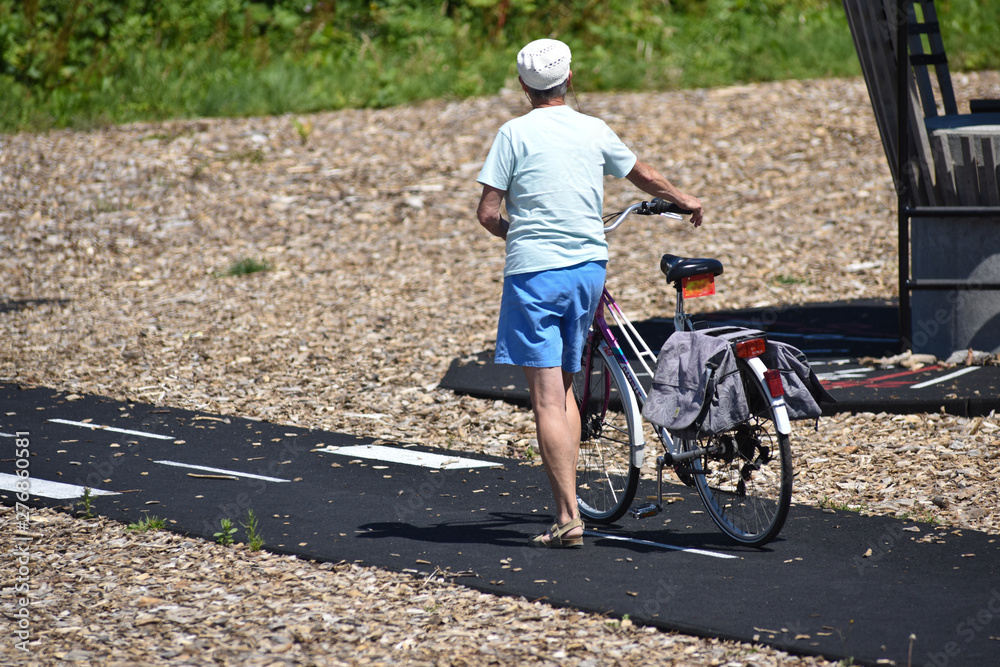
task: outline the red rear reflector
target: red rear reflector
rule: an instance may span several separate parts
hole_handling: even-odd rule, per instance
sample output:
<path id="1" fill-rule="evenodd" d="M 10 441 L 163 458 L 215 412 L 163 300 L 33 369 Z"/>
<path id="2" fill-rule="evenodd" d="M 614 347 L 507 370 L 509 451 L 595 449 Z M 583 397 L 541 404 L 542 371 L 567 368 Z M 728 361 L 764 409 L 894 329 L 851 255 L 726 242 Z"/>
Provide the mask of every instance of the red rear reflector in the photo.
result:
<path id="1" fill-rule="evenodd" d="M 736 356 L 742 358 L 750 358 L 759 356 L 764 353 L 766 345 L 765 339 L 761 338 L 756 338 L 748 340 L 742 341 L 735 343 L 735 348 Z"/>
<path id="2" fill-rule="evenodd" d="M 686 277 L 682 279 L 682 293 L 685 298 L 690 298 L 713 295 L 715 294 L 714 283 L 714 274 L 709 273 L 700 275 Z"/>
<path id="3" fill-rule="evenodd" d="M 781 377 L 780 371 L 776 369 L 772 369 L 765 371 L 764 375 L 767 386 L 770 393 L 773 398 L 777 398 L 784 395 L 784 389 Z"/>

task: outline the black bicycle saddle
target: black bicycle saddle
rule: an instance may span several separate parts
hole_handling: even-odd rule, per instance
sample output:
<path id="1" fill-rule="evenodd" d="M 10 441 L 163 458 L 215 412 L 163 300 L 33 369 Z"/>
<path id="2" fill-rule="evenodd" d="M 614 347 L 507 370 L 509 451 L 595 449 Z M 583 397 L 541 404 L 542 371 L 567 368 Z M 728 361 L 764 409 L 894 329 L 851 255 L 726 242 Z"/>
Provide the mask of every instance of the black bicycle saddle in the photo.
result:
<path id="1" fill-rule="evenodd" d="M 660 267 L 668 282 L 675 282 L 687 277 L 711 273 L 716 276 L 723 274 L 723 265 L 719 260 L 706 258 L 686 258 L 668 254 L 661 256 Z"/>

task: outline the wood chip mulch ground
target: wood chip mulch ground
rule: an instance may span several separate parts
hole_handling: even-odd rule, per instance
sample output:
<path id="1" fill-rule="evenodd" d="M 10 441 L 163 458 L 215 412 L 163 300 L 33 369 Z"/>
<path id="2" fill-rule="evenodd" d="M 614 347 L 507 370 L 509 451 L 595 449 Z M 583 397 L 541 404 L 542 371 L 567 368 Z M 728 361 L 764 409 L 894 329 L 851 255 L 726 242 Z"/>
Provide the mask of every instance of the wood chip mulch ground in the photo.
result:
<path id="1" fill-rule="evenodd" d="M 531 415 L 518 406 L 455 395 L 436 386 L 451 362 L 492 348 L 504 249 L 475 223 L 478 170 L 500 123 L 526 110 L 522 95 L 509 90 L 491 98 L 293 117 L 185 121 L 0 138 L 0 380 L 481 453 L 537 459 Z M 57 660 L 109 664 L 470 664 L 499 663 L 745 665 L 829 664 L 764 648 L 672 634 L 539 603 L 477 593 L 451 583 L 345 564 L 324 564 L 197 541 L 163 531 L 135 532 L 115 523 L 40 510 L 32 512 L 35 636 L 26 660 L 6 635 L 0 643 L 0 663 L 49 664 Z M 706 203 L 706 224 L 698 230 L 650 219 L 635 219 L 612 237 L 609 287 L 634 320 L 662 315 L 672 308 L 657 267 L 662 252 L 719 257 L 727 267 L 715 297 L 692 305 L 710 310 L 896 296 L 895 197 L 863 81 L 832 79 L 681 92 L 579 96 L 583 111 L 604 118 L 638 154 Z M 940 414 L 840 414 L 794 434 L 797 502 L 914 518 L 949 527 L 1000 533 L 1000 504 L 994 486 L 1000 467 L 1000 417 L 966 419 Z M 955 76 L 958 99 L 1000 97 L 1000 72 Z M 605 210 L 620 208 L 639 198 L 626 182 L 608 182 Z M 227 275 L 234 263 L 253 259 L 271 269 L 242 276 Z M 2 543 L 16 532 L 12 509 L 0 509 Z M 4 605 L 13 597 L 12 568 L 5 566 L 0 581 Z"/>

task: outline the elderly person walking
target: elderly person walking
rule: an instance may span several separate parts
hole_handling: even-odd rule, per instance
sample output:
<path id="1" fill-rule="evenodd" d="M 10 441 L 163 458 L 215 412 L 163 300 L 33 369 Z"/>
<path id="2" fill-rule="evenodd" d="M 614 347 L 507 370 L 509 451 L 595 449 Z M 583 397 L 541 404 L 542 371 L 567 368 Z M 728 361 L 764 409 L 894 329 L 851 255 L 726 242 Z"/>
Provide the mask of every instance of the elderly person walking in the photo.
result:
<path id="1" fill-rule="evenodd" d="M 702 202 L 679 190 L 651 166 L 639 160 L 602 120 L 574 111 L 563 101 L 572 79 L 570 48 L 560 40 L 540 39 L 527 44 L 517 55 L 518 76 L 532 111 L 501 126 L 477 180 L 484 186 L 477 212 L 479 223 L 492 234 L 506 240 L 506 255 L 495 362 L 523 366 L 529 386 L 539 448 L 555 500 L 555 524 L 530 542 L 539 547 L 582 546 L 584 526 L 579 517 L 576 496 L 576 470 L 581 434 L 580 416 L 572 388 L 572 375 L 580 370 L 583 346 L 603 289 L 608 252 L 603 230 L 603 180 L 606 175 L 627 179 L 643 191 L 692 211 L 691 221 L 697 228 L 702 220 Z M 508 220 L 500 214 L 505 200 Z"/>

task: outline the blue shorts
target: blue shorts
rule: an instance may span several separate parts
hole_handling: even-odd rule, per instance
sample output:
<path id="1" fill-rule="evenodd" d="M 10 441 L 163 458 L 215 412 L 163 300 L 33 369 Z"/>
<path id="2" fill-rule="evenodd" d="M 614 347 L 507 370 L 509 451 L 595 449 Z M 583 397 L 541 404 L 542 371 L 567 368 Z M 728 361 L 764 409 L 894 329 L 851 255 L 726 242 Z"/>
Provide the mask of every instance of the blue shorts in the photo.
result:
<path id="1" fill-rule="evenodd" d="M 544 368 L 559 367 L 572 374 L 580 370 L 584 343 L 604 288 L 606 262 L 595 261 L 564 268 L 512 275 L 505 277 L 499 319 L 495 363 Z"/>

